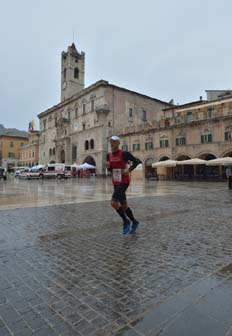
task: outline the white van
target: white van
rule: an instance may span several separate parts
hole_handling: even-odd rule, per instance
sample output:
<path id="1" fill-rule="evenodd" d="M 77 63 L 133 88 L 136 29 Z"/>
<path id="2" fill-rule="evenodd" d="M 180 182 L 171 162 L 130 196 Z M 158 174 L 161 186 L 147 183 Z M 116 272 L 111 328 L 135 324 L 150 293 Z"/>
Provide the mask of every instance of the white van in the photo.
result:
<path id="1" fill-rule="evenodd" d="M 65 164 L 60 163 L 56 163 L 54 164 L 50 164 L 46 165 L 41 173 L 40 178 L 56 178 L 58 179 L 65 178 Z"/>
<path id="2" fill-rule="evenodd" d="M 73 177 L 72 174 L 72 166 L 67 164 L 65 164 L 65 176 L 66 178 L 70 178 Z"/>

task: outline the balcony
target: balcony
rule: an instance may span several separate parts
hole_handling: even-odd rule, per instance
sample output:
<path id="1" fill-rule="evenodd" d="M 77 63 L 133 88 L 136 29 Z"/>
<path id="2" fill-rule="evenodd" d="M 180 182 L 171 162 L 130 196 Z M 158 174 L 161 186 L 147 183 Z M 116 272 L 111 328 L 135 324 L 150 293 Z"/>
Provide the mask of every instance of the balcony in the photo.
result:
<path id="1" fill-rule="evenodd" d="M 110 111 L 109 105 L 107 104 L 103 104 L 101 105 L 97 105 L 95 109 L 96 111 L 96 113 L 109 113 Z"/>

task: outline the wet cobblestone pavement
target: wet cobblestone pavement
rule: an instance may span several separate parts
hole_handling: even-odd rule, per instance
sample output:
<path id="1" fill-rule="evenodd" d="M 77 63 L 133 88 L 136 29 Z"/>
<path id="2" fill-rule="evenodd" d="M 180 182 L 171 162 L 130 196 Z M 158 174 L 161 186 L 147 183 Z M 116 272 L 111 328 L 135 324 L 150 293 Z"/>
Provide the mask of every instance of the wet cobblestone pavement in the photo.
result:
<path id="1" fill-rule="evenodd" d="M 122 235 L 120 221 L 109 205 L 109 201 L 99 200 L 104 197 L 109 198 L 110 190 L 100 198 L 101 181 L 95 181 L 96 198 L 79 199 L 79 203 L 65 204 L 17 209 L 0 210 L 0 335 L 35 335 L 39 336 L 66 335 L 98 336 L 175 335 L 232 335 L 230 331 L 232 324 L 232 279 L 230 266 L 232 253 L 232 212 L 231 208 L 232 194 L 224 183 L 192 183 L 152 182 L 129 191 L 130 203 L 141 223 L 138 233 L 134 235 Z"/>

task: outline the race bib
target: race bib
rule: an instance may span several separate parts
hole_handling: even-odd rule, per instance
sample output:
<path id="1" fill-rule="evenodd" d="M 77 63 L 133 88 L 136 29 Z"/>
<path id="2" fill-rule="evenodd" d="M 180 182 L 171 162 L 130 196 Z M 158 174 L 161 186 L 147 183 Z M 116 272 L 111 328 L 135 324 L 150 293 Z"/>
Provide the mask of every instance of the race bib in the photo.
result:
<path id="1" fill-rule="evenodd" d="M 116 182 L 121 182 L 122 178 L 122 173 L 121 169 L 113 169 L 113 181 Z"/>

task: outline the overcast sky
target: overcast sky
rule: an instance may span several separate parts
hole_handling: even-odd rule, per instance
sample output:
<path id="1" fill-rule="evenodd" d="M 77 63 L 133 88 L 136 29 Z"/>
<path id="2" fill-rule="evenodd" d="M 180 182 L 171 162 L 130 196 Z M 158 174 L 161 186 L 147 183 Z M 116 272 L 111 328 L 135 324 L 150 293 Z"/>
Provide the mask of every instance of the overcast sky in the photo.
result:
<path id="1" fill-rule="evenodd" d="M 74 41 L 78 50 L 86 52 L 85 84 L 88 86 L 103 78 L 113 84 L 133 90 L 166 101 L 173 99 L 175 103 L 184 103 L 206 97 L 204 89 L 232 89 L 232 22 L 231 18 L 232 8 L 232 0 L 116 0 L 101 0 L 95 1 L 81 0 L 0 0 L 1 7 L 0 15 L 0 122 L 6 127 L 13 127 L 27 131 L 29 120 L 35 119 L 37 130 L 39 126 L 37 114 L 60 102 L 60 54 Z"/>

